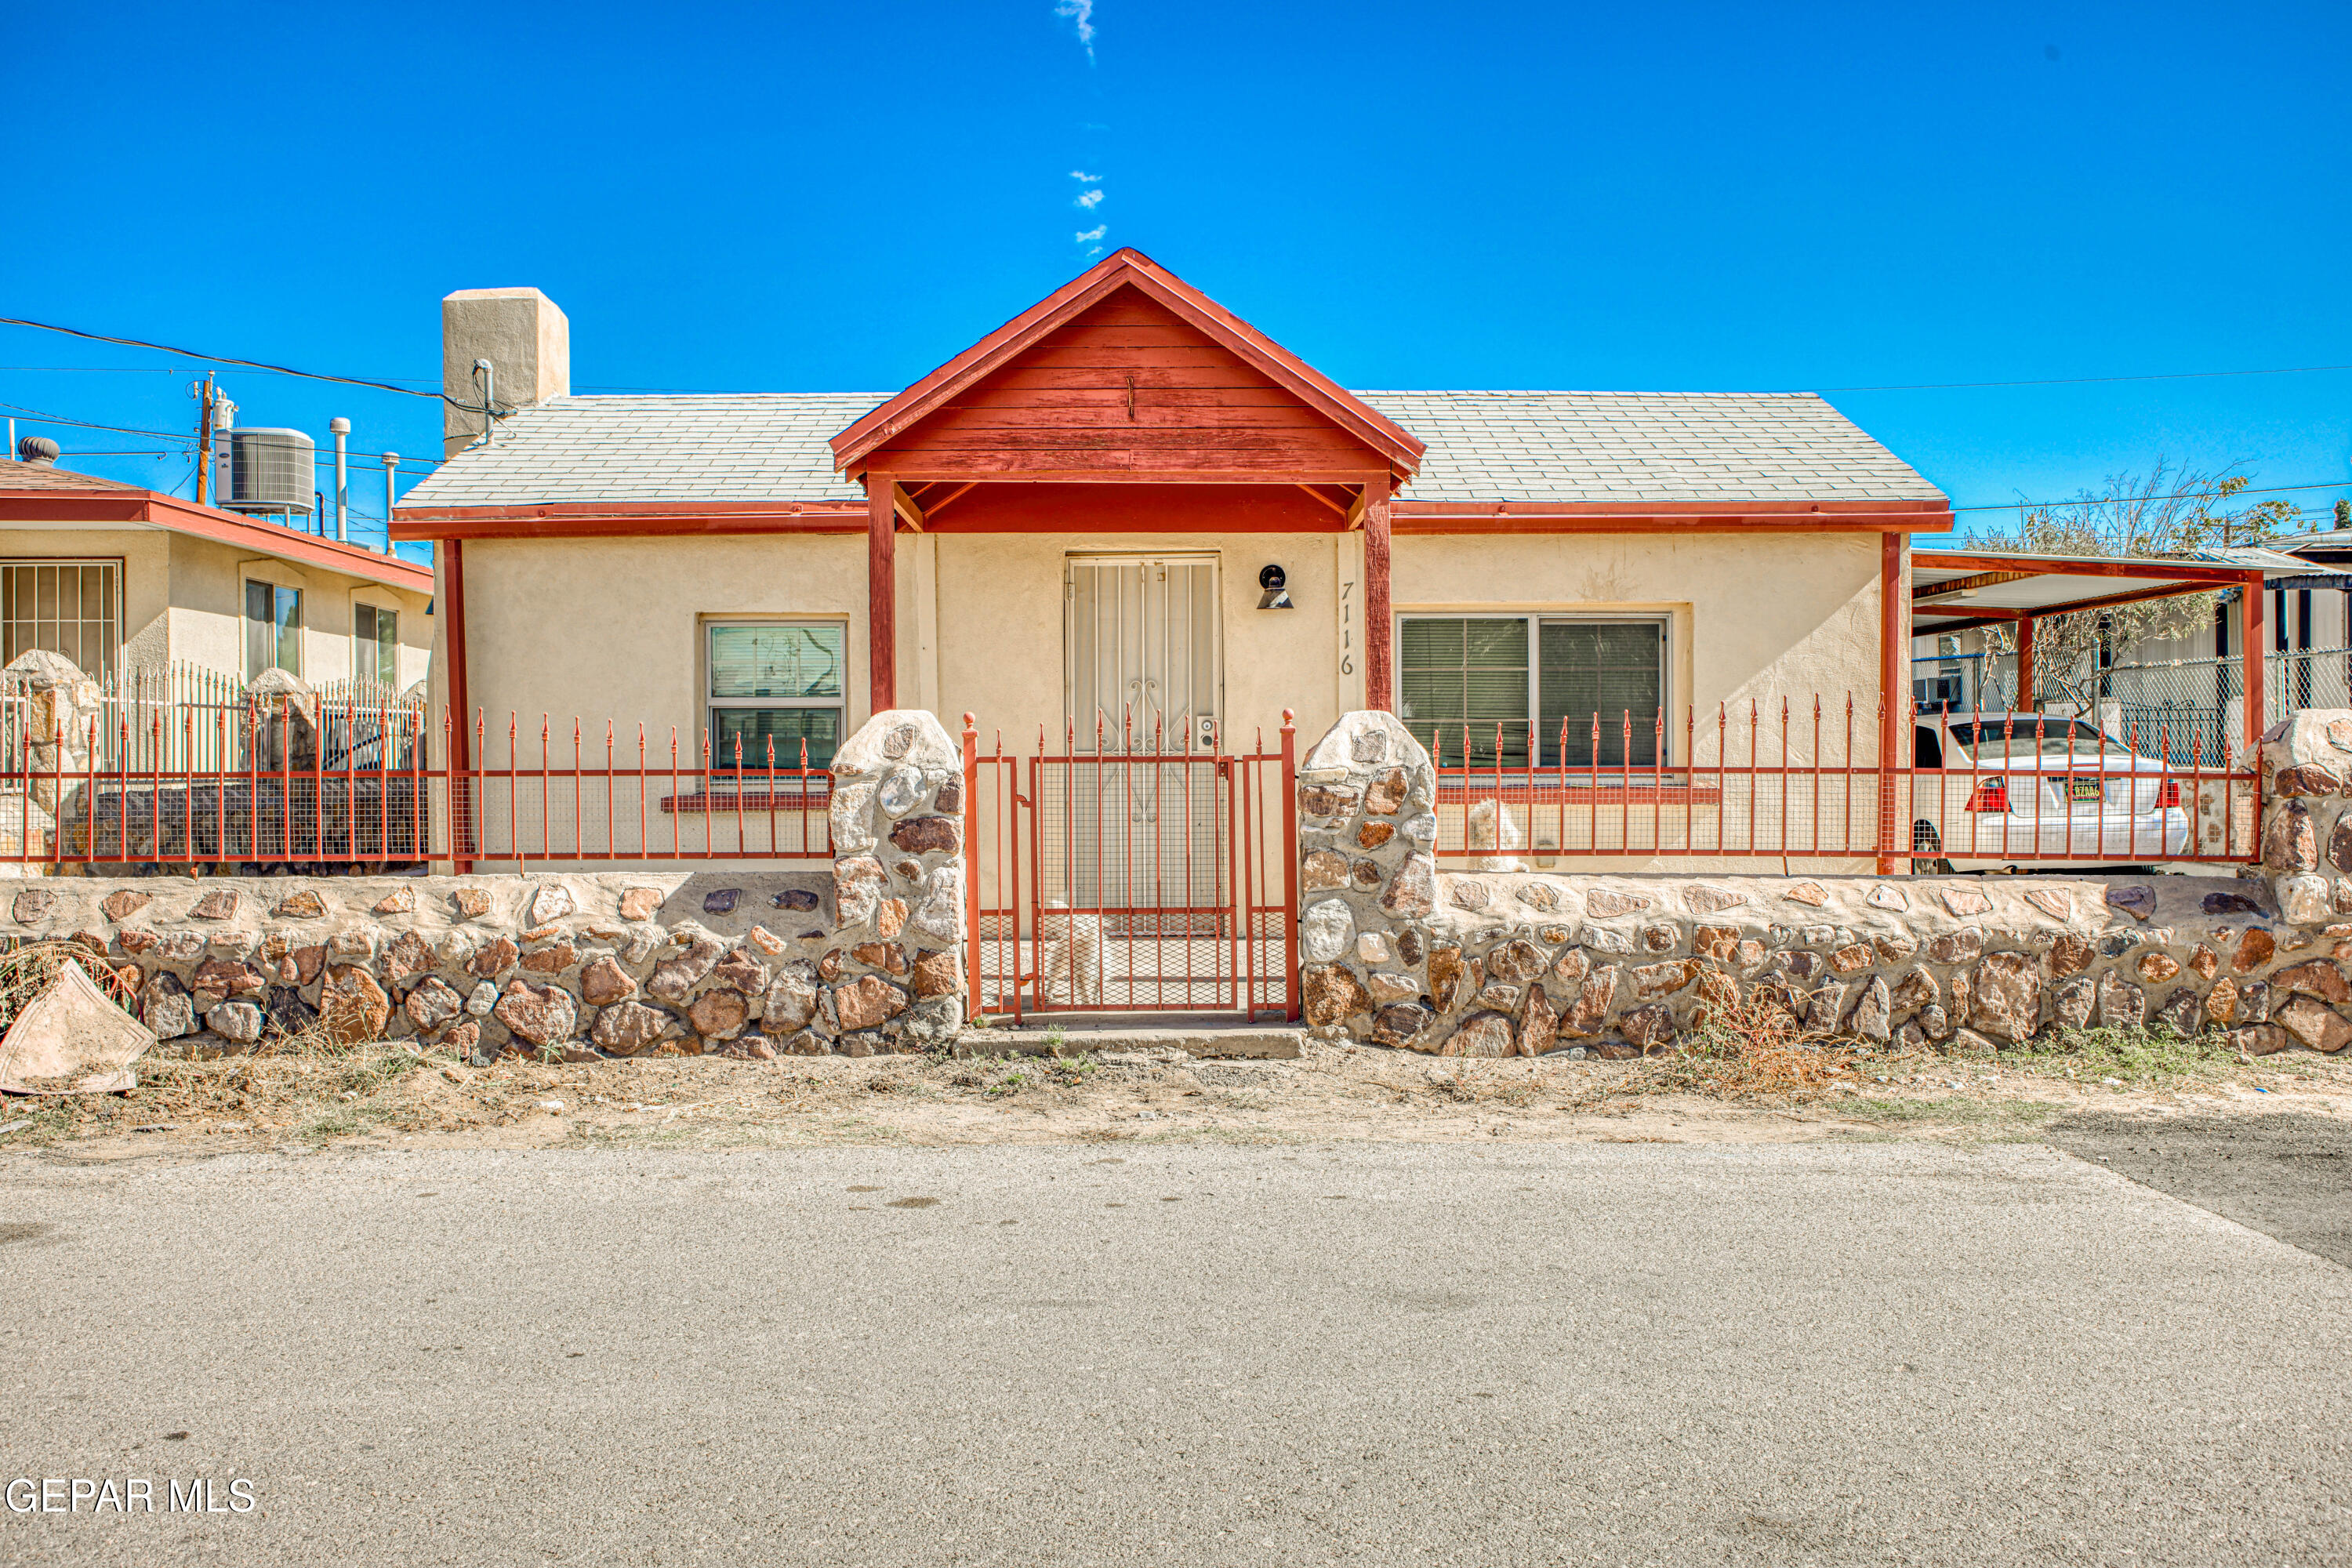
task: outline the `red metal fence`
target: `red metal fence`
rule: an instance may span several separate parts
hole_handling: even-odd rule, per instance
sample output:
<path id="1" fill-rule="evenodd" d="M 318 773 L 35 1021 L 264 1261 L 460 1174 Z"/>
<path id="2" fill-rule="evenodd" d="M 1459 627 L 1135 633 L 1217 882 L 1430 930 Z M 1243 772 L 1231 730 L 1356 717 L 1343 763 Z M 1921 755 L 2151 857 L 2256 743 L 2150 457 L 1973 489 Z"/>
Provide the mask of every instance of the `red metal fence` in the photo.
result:
<path id="1" fill-rule="evenodd" d="M 719 859 L 830 859 L 830 774 L 800 752 L 780 766 L 772 747 L 746 756 L 740 741 L 715 758 L 707 733 L 697 742 L 603 724 L 601 736 L 574 720 L 566 736 L 543 717 L 533 734 L 511 717 L 500 736 L 478 715 L 461 752 L 446 714 L 430 748 L 422 713 L 337 714 L 331 707 L 310 719 L 257 708 L 210 716 L 223 732 L 202 744 L 193 713 L 177 714 L 184 733 L 173 742 L 156 715 L 151 735 L 103 734 L 97 723 L 26 746 L 0 771 L 0 862 L 334 871 L 405 867 L 440 858 L 484 870 L 536 863 L 662 862 Z M 194 769 L 138 764 L 179 751 L 236 760 L 232 764 Z"/>
<path id="2" fill-rule="evenodd" d="M 150 713 L 143 737 L 125 721 L 14 744 L 0 766 L 0 862 L 347 871 L 449 860 L 462 867 L 830 858 L 831 775 L 799 750 L 788 758 L 635 726 L 474 721 L 460 737 L 445 716 L 430 734 L 421 710 L 329 703 L 301 719 L 279 704 Z M 2243 862 L 2259 856 L 2256 775 L 2157 728 L 2103 737 L 2083 719 L 1907 711 L 1908 751 L 1876 757 L 1877 713 L 1814 700 L 1686 718 L 1676 736 L 1661 715 L 1562 724 L 1547 737 L 1531 725 L 1438 731 L 1437 854 L 1449 866 L 1699 858 L 1786 862 L 1853 858 L 1975 864 Z M 1146 1008 L 1254 1014 L 1294 998 L 1287 914 L 1295 907 L 1294 732 L 1286 718 L 1276 746 L 1236 752 L 1188 719 L 1070 729 L 1025 756 L 971 745 L 972 941 L 986 1005 L 1010 1010 Z"/>
<path id="3" fill-rule="evenodd" d="M 1007 752 L 1001 731 L 984 755 L 971 715 L 966 715 L 967 841 L 973 1010 L 1011 1014 L 1139 1012 L 1297 1016 L 1297 862 L 1295 726 L 1287 710 L 1273 751 L 1260 729 L 1249 752 L 1230 753 L 1213 725 L 1205 738 L 1192 719 L 1097 721 L 1091 737 L 1068 725 L 1056 752 L 1041 728 L 1033 754 Z"/>
<path id="4" fill-rule="evenodd" d="M 1931 864 L 2237 862 L 2257 857 L 2257 776 L 2189 743 L 2186 767 L 2166 761 L 2176 750 L 2163 729 L 2104 737 L 2086 721 L 2058 714 L 1924 714 L 1909 704 L 1906 754 L 1883 760 L 1875 754 L 1879 714 L 1859 711 L 1850 696 L 1842 704 L 1750 703 L 1742 716 L 1722 706 L 1707 726 L 1688 710 L 1679 736 L 1671 735 L 1662 711 L 1638 722 L 1626 711 L 1606 722 L 1597 714 L 1541 737 L 1533 725 L 1437 731 L 1439 860 L 1499 869 L 1582 860 L 1712 858 L 1787 861 L 1871 858 Z"/>

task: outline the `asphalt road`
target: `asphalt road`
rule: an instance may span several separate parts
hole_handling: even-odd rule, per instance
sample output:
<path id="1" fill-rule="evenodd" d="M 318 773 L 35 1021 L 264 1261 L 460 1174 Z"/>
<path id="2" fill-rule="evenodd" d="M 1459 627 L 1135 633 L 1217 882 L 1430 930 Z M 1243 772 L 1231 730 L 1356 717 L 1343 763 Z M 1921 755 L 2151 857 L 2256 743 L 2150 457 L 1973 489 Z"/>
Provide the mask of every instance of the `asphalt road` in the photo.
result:
<path id="1" fill-rule="evenodd" d="M 81 1166 L 16 1158 L 0 1168 L 0 1477 L 152 1480 L 157 1513 L 0 1513 L 0 1560 L 11 1563 L 1612 1564 L 1754 1563 L 2313 1564 L 2352 1562 L 2352 1271 L 2041 1146 L 1580 1146 L 1497 1149 L 1383 1144 L 1320 1148 L 1087 1147 L 712 1153 L 427 1152 Z M 167 1513 L 165 1481 L 204 1477 L 231 1510 L 230 1479 L 251 1481 L 252 1512 Z"/>

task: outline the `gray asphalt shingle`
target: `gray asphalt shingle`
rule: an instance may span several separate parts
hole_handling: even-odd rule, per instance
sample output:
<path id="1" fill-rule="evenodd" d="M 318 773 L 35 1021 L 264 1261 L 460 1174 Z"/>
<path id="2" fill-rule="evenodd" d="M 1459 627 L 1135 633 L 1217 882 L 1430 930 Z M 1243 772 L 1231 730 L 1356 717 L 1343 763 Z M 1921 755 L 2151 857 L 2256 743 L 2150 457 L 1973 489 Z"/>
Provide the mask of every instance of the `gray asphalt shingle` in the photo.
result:
<path id="1" fill-rule="evenodd" d="M 1941 500 L 1938 489 L 1816 395 L 1804 394 L 1707 394 L 1509 391 L 1370 391 L 1355 395 L 1428 444 L 1407 498 L 1443 501 Z M 496 445 L 462 451 L 402 498 L 403 507 L 494 506 L 546 502 L 856 500 L 864 492 L 833 471 L 828 440 L 891 395 L 882 394 L 570 395 L 521 411 L 500 426 Z"/>

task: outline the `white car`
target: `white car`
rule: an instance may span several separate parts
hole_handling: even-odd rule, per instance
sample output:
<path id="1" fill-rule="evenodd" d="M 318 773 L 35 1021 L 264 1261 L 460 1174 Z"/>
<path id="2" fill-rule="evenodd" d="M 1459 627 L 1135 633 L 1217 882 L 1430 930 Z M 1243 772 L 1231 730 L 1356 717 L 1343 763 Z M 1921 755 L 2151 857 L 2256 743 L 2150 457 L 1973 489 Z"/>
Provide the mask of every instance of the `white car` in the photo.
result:
<path id="1" fill-rule="evenodd" d="M 1916 722 L 1910 804 L 1915 866 L 1926 871 L 2135 864 L 2188 854 L 2193 842 L 2180 781 L 2165 761 L 2138 755 L 2084 718 L 2035 712 L 1988 714 L 1922 713 Z"/>

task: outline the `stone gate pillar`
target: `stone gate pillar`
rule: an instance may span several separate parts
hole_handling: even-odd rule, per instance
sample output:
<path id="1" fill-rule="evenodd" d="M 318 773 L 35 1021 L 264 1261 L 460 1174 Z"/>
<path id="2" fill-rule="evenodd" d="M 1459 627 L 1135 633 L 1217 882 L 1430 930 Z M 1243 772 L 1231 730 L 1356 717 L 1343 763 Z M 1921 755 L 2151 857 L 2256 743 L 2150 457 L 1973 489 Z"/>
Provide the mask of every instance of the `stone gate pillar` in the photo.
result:
<path id="1" fill-rule="evenodd" d="M 831 820 L 837 932 L 819 965 L 824 1012 L 844 1049 L 927 1048 L 953 1041 L 966 1012 L 962 767 L 961 750 L 932 714 L 920 710 L 893 710 L 876 714 L 843 745 L 834 760 Z"/>

